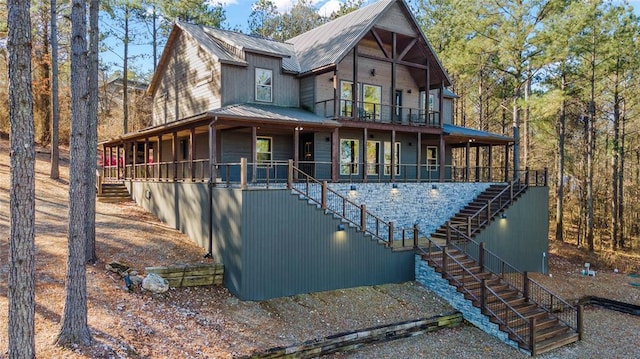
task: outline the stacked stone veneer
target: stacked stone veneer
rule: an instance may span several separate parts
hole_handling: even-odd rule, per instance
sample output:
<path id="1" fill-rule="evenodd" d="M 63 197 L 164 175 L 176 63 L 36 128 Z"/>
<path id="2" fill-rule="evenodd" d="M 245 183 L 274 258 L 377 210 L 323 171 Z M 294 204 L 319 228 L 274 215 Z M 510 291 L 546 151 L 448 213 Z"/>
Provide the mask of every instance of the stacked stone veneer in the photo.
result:
<path id="1" fill-rule="evenodd" d="M 421 233 L 429 235 L 490 186 L 490 183 L 397 183 L 397 188 L 392 188 L 392 183 L 330 183 L 329 188 L 359 205 L 365 204 L 367 211 L 374 214 L 386 222 L 393 221 L 395 229 L 394 238 L 399 238 L 403 228 L 408 229 L 417 224 Z M 356 223 L 360 222 L 360 211 L 354 207 L 349 207 L 346 217 Z M 321 193 L 320 185 L 313 185 L 310 190 L 309 197 L 319 200 Z M 329 206 L 341 206 L 341 201 L 333 201 L 335 196 L 330 193 L 327 200 Z M 370 218 L 367 223 L 368 229 L 373 229 L 375 225 L 374 220 Z M 295 184 L 299 189 L 303 189 L 306 184 Z M 386 239 L 389 234 L 382 232 L 381 237 Z M 342 207 L 333 209 L 341 213 Z M 357 190 L 350 190 L 354 185 Z M 438 189 L 431 189 L 434 185 Z"/>
<path id="2" fill-rule="evenodd" d="M 432 267 L 418 255 L 415 256 L 415 272 L 416 280 L 427 288 L 434 292 L 449 303 L 453 307 L 462 313 L 465 320 L 466 320 L 485 332 L 495 337 L 514 348 L 519 349 L 517 343 L 509 339 L 508 334 L 500 330 L 497 324 L 491 322 L 489 318 L 481 313 L 480 308 L 474 307 L 471 301 L 464 298 L 463 294 L 457 291 L 456 287 L 452 285 L 446 280 Z"/>

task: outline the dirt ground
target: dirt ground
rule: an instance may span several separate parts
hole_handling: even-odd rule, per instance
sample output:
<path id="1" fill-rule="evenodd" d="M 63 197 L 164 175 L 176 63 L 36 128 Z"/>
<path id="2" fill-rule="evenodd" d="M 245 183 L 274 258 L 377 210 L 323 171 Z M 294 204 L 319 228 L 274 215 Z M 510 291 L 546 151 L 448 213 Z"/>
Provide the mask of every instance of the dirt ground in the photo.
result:
<path id="1" fill-rule="evenodd" d="M 238 300 L 222 287 L 174 289 L 160 296 L 141 291 L 130 292 L 123 289 L 124 281 L 117 275 L 106 270 L 105 263 L 120 261 L 142 271 L 145 267 L 211 261 L 203 258 L 205 250 L 192 244 L 187 237 L 161 223 L 132 202 L 115 204 L 98 202 L 96 223 L 98 263 L 87 267 L 88 314 L 94 343 L 89 347 L 59 348 L 52 344 L 58 332 L 65 294 L 64 282 L 67 251 L 68 170 L 66 161 L 62 161 L 60 181 L 49 179 L 48 154 L 40 151 L 36 167 L 36 235 L 37 257 L 36 298 L 36 351 L 39 358 L 232 358 L 276 346 L 289 345 L 346 331 L 405 320 L 427 317 L 450 311 L 450 307 L 428 290 L 413 282 L 300 295 L 261 302 L 246 302 Z M 567 259 L 557 254 L 573 253 L 573 246 L 553 244 L 550 254 L 550 269 L 553 277 L 537 275 L 537 279 L 567 298 L 576 299 L 585 295 L 595 295 L 640 304 L 640 290 L 628 283 L 640 281 L 623 273 L 613 273 L 611 268 L 592 268 L 598 271 L 596 277 L 580 276 L 582 258 L 567 254 Z M 7 298 L 9 235 L 9 186 L 10 178 L 8 141 L 0 139 L 0 357 L 7 356 Z M 469 326 L 423 336 L 435 353 L 449 345 L 460 347 L 465 337 L 473 339 L 461 346 L 472 353 L 469 357 L 482 357 L 490 353 L 495 357 L 525 357 L 518 352 Z M 387 357 L 395 354 L 364 351 L 344 354 L 338 357 Z M 396 354 L 405 357 L 421 357 L 419 350 L 413 354 Z M 414 344 L 406 344 L 394 353 L 400 353 Z"/>

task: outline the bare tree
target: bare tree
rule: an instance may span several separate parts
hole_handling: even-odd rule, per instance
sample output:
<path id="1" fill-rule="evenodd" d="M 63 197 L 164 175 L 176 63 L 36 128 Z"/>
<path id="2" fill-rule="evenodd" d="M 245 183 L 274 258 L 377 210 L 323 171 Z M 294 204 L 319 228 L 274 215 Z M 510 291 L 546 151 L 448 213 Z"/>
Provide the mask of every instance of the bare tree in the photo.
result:
<path id="1" fill-rule="evenodd" d="M 68 254 L 66 278 L 66 296 L 61 328 L 56 341 L 56 345 L 67 346 L 74 344 L 88 345 L 91 341 L 91 335 L 87 321 L 87 307 L 85 254 L 86 244 L 86 225 L 87 201 L 84 200 L 89 182 L 86 178 L 86 166 L 90 166 L 91 162 L 95 163 L 95 159 L 88 158 L 88 134 L 89 130 L 87 104 L 88 93 L 87 80 L 87 45 L 86 2 L 82 0 L 72 0 L 71 19 L 72 30 L 71 37 L 71 88 L 72 108 L 70 148 L 69 211 L 68 242 Z"/>
<path id="2" fill-rule="evenodd" d="M 8 12 L 9 91 L 10 99 L 9 111 L 11 138 L 11 176 L 10 205 L 11 213 L 10 246 L 9 305 L 9 358 L 35 358 L 34 318 L 35 314 L 35 256 L 34 233 L 35 203 L 35 164 L 33 101 L 31 67 L 31 44 L 30 1 L 9 0 L 7 4 Z"/>
<path id="3" fill-rule="evenodd" d="M 51 146 L 51 164 L 50 177 L 53 179 L 59 179 L 59 150 L 58 146 L 59 138 L 59 106 L 58 83 L 58 44 L 57 21 L 57 5 L 56 0 L 51 0 L 50 11 L 51 11 L 50 22 L 50 28 L 51 62 Z"/>

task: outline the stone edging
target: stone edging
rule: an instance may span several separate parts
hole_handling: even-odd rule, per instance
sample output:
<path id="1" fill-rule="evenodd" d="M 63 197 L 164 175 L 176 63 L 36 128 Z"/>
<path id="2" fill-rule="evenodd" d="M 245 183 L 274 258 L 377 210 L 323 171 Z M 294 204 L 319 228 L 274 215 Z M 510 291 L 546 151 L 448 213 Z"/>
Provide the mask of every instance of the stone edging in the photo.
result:
<path id="1" fill-rule="evenodd" d="M 321 339 L 310 340 L 297 345 L 286 347 L 277 347 L 254 353 L 242 358 L 278 358 L 282 357 L 293 358 L 311 358 L 338 352 L 348 351 L 362 347 L 366 345 L 394 340 L 413 336 L 446 328 L 458 327 L 463 321 L 462 314 L 458 311 L 428 318 L 406 321 L 398 323 L 372 327 L 356 331 L 351 331 L 329 336 Z"/>

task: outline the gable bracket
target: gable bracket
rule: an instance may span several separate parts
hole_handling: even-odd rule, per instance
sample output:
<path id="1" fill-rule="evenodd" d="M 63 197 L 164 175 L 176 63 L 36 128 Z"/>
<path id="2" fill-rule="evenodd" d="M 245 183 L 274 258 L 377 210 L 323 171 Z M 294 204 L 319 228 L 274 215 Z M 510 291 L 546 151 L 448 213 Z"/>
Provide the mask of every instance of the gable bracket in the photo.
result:
<path id="1" fill-rule="evenodd" d="M 385 47 L 384 46 L 380 37 L 375 29 L 376 28 L 371 28 L 371 32 L 374 37 L 375 40 L 379 47 L 383 52 L 386 58 L 390 58 L 391 57 L 389 53 Z"/>
<path id="2" fill-rule="evenodd" d="M 398 58 L 398 60 L 402 60 L 404 57 L 413 46 L 417 43 L 418 39 L 416 38 L 414 38 L 404 49 L 399 55 Z"/>

